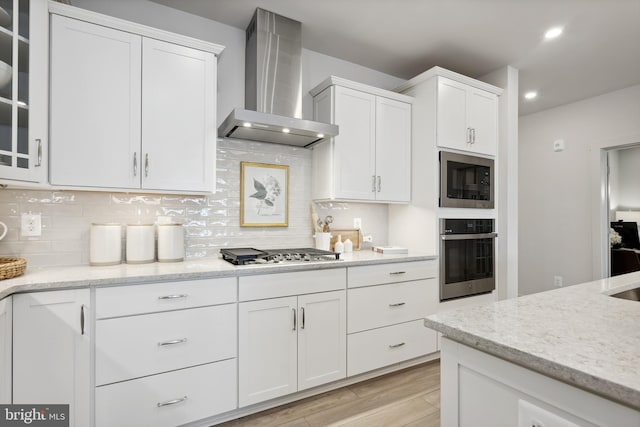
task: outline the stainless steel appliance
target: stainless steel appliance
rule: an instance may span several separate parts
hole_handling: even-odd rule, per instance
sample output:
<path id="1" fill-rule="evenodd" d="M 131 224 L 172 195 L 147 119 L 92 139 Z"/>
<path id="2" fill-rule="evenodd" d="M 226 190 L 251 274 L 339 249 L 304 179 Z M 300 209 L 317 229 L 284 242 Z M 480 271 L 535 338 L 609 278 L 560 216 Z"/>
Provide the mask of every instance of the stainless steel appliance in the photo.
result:
<path id="1" fill-rule="evenodd" d="M 219 136 L 306 147 L 337 135 L 339 130 L 337 125 L 302 119 L 302 23 L 265 10 L 258 7 L 246 31 L 245 68 L 245 109 L 237 108 L 232 111 L 218 129 Z"/>
<path id="2" fill-rule="evenodd" d="M 328 251 L 312 248 L 278 249 L 261 250 L 252 248 L 227 248 L 219 250 L 223 259 L 235 265 L 267 264 L 286 263 L 322 262 L 335 261 L 339 261 L 339 254 Z"/>
<path id="3" fill-rule="evenodd" d="M 494 231 L 494 219 L 440 219 L 440 301 L 489 292 L 495 289 L 494 261 L 495 257 L 495 239 L 498 235 Z"/>
<path id="4" fill-rule="evenodd" d="M 445 151 L 440 151 L 440 207 L 464 208 L 494 208 L 494 160 L 482 157 Z"/>

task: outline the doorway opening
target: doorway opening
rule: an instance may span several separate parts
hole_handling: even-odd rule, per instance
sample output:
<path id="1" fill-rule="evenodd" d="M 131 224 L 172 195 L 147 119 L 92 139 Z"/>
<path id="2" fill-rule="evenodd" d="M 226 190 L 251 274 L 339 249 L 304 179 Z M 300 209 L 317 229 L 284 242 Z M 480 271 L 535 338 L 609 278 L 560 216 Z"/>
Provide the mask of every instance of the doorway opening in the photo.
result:
<path id="1" fill-rule="evenodd" d="M 613 276 L 634 271 L 640 271 L 640 236 L 638 232 L 640 225 L 640 143 L 631 145 L 608 149 L 606 155 L 606 203 L 607 215 L 605 215 L 608 238 L 604 240 L 608 246 L 606 250 L 608 254 L 608 267 L 606 276 Z"/>

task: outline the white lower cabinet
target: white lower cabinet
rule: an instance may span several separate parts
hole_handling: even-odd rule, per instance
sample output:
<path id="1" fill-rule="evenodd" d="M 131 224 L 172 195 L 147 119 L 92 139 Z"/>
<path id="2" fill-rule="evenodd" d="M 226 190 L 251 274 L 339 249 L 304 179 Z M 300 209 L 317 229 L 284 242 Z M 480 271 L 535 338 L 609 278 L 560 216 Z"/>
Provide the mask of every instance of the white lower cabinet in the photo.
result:
<path id="1" fill-rule="evenodd" d="M 237 278 L 219 278 L 199 280 L 98 288 L 96 292 L 95 375 L 95 423 L 96 427 L 125 426 L 175 426 L 214 416 L 237 408 Z"/>
<path id="2" fill-rule="evenodd" d="M 96 388 L 96 427 L 164 427 L 171 427 L 199 420 L 220 413 L 236 409 L 236 359 L 229 360 L 208 364 L 100 387 Z"/>
<path id="3" fill-rule="evenodd" d="M 437 333 L 424 327 L 422 318 L 437 311 L 438 300 L 438 286 L 436 278 L 436 261 L 422 261 L 352 267 L 348 269 L 348 320 L 347 375 L 352 376 L 429 354 L 437 351 Z"/>
<path id="4" fill-rule="evenodd" d="M 0 404 L 10 404 L 12 400 L 12 396 L 11 392 L 12 388 L 12 297 L 8 297 L 0 301 Z"/>
<path id="5" fill-rule="evenodd" d="M 415 320 L 410 322 L 398 324 L 354 334 L 348 335 L 348 375 L 351 376 L 419 357 L 436 351 L 436 333 L 425 328 L 422 320 Z"/>
<path id="6" fill-rule="evenodd" d="M 640 423 L 640 415 L 638 411 L 570 385 L 443 337 L 441 359 L 441 420 L 443 426 L 478 427 L 530 427 L 534 426 L 555 427 L 594 427 L 598 426 L 637 427 Z"/>
<path id="7" fill-rule="evenodd" d="M 219 306 L 206 307 L 97 321 L 96 327 L 96 386 L 153 374 L 235 357 L 236 349 L 236 304 L 227 304 Z"/>
<path id="8" fill-rule="evenodd" d="M 246 406 L 345 378 L 346 374 L 346 293 L 344 289 L 346 280 L 345 269 L 327 271 L 288 273 L 240 278 L 240 294 L 251 300 L 253 283 L 262 283 L 261 289 L 254 290 L 260 294 L 272 290 L 274 296 L 289 292 L 290 286 L 282 287 L 286 283 L 298 283 L 298 292 L 302 293 L 309 289 L 316 289 L 321 281 L 328 291 L 243 302 L 239 303 L 239 407 Z"/>
<path id="9" fill-rule="evenodd" d="M 90 379 L 90 323 L 89 318 L 90 302 L 89 289 L 79 289 L 18 294 L 13 296 L 13 404 L 70 404 L 70 426 L 83 427 L 91 425 L 90 418 L 90 398 L 91 394 Z"/>

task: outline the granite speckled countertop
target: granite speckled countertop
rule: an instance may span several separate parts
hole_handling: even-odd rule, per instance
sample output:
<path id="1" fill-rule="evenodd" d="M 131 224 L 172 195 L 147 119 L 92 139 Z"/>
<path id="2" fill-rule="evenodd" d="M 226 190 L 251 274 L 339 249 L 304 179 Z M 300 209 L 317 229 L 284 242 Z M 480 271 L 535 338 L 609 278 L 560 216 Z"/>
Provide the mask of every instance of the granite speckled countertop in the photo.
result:
<path id="1" fill-rule="evenodd" d="M 639 286 L 640 282 L 640 271 L 625 275 L 557 289 L 490 304 L 455 310 L 425 317 L 425 326 L 438 331 L 453 340 L 618 402 L 640 410 L 640 302 L 615 298 L 608 295 Z"/>
<path id="2" fill-rule="evenodd" d="M 204 258 L 171 263 L 127 264 L 101 267 L 85 266 L 33 269 L 28 268 L 23 275 L 12 279 L 0 280 L 0 300 L 14 293 L 99 286 L 137 284 L 157 281 L 186 280 L 249 275 L 336 268 L 408 261 L 431 260 L 437 258 L 433 255 L 419 254 L 384 255 L 368 250 L 364 250 L 341 255 L 341 260 L 333 262 L 308 262 L 235 266 L 219 258 Z"/>

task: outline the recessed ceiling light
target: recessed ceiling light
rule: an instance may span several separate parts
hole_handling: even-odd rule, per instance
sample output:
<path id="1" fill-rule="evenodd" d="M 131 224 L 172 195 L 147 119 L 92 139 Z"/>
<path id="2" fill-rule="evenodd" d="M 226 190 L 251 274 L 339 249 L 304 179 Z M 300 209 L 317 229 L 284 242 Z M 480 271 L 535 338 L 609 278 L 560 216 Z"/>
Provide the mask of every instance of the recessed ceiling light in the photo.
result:
<path id="1" fill-rule="evenodd" d="M 554 27 L 550 29 L 545 33 L 545 38 L 548 39 L 552 39 L 556 38 L 561 35 L 563 31 L 563 27 Z"/>
<path id="2" fill-rule="evenodd" d="M 282 131 L 284 133 L 289 133 L 290 131 L 291 130 L 287 128 L 283 128 Z"/>
<path id="3" fill-rule="evenodd" d="M 524 98 L 529 100 L 533 99 L 537 97 L 537 92 L 533 91 L 532 91 L 524 94 Z"/>
<path id="4" fill-rule="evenodd" d="M 252 126 L 253 125 L 249 122 L 244 122 L 243 125 L 243 127 L 247 127 L 248 128 Z"/>

